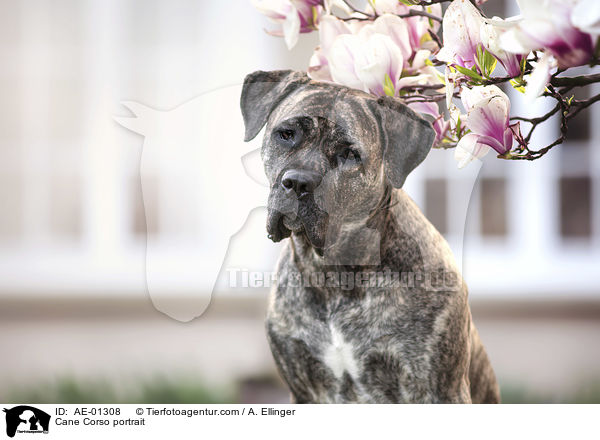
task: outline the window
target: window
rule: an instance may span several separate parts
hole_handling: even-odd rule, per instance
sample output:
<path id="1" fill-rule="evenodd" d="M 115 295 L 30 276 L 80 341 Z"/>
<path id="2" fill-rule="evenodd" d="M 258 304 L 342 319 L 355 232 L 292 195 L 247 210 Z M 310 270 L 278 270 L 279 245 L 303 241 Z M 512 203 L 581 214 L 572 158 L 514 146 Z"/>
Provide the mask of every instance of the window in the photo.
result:
<path id="1" fill-rule="evenodd" d="M 588 141 L 590 138 L 590 108 L 581 111 L 575 118 L 569 120 L 567 136 L 566 135 L 567 142 L 572 141 Z M 589 88 L 585 87 L 579 87 L 575 89 L 574 95 L 574 99 L 579 100 L 584 100 L 589 98 Z"/>
<path id="2" fill-rule="evenodd" d="M 480 182 L 481 187 L 480 220 L 481 234 L 488 237 L 493 236 L 505 236 L 507 233 L 507 211 L 506 188 L 506 179 L 502 178 L 483 178 Z"/>
<path id="3" fill-rule="evenodd" d="M 447 210 L 447 180 L 440 178 L 431 178 L 425 180 L 425 213 L 427 217 L 442 235 L 448 233 Z"/>
<path id="4" fill-rule="evenodd" d="M 560 230 L 563 238 L 588 237 L 591 235 L 591 178 L 587 177 L 561 177 L 560 182 Z"/>
<path id="5" fill-rule="evenodd" d="M 558 204 L 557 210 L 558 224 L 560 236 L 563 241 L 568 241 L 574 239 L 588 239 L 592 236 L 593 210 L 593 177 L 592 168 L 594 164 L 591 145 L 592 135 L 592 109 L 588 108 L 579 113 L 575 118 L 570 120 L 565 143 L 558 147 L 560 161 L 556 195 Z M 586 87 L 573 89 L 574 99 L 584 100 L 590 98 L 590 89 Z M 588 72 L 580 71 L 581 75 Z"/>

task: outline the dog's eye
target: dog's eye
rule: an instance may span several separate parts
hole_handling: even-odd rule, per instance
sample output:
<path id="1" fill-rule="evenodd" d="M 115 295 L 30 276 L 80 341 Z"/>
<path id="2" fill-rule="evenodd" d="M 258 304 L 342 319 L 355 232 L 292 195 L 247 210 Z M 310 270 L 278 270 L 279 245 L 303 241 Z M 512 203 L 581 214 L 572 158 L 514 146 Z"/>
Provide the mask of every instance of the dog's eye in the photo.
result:
<path id="1" fill-rule="evenodd" d="M 278 130 L 278 135 L 282 140 L 287 141 L 293 139 L 295 133 L 294 130 L 288 129 Z"/>
<path id="2" fill-rule="evenodd" d="M 361 162 L 361 157 L 357 150 L 349 147 L 345 147 L 338 155 L 338 165 L 348 165 L 352 166 Z"/>

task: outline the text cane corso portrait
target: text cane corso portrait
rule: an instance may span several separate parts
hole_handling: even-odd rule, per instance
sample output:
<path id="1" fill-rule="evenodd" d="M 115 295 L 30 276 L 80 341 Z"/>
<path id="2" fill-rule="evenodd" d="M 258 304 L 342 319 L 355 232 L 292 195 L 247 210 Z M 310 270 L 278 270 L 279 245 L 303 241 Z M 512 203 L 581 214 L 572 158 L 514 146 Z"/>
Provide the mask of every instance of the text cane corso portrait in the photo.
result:
<path id="1" fill-rule="evenodd" d="M 471 319 L 467 291 L 447 243 L 401 188 L 408 174 L 428 155 L 435 135 L 430 123 L 395 98 L 374 96 L 336 84 L 312 81 L 304 73 L 289 71 L 258 72 L 246 76 L 241 98 L 246 141 L 251 140 L 266 126 L 261 154 L 270 185 L 267 232 L 274 242 L 288 238 L 278 264 L 276 286 L 272 289 L 266 323 L 268 339 L 280 373 L 291 390 L 293 402 L 304 403 L 499 403 L 499 393 L 495 375 Z"/>

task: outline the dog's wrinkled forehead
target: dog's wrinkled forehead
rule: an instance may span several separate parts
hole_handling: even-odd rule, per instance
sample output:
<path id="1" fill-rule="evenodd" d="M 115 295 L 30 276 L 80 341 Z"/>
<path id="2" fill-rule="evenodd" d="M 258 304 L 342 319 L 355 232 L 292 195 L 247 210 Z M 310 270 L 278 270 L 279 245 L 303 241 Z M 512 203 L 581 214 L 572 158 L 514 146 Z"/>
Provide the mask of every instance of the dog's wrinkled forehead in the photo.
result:
<path id="1" fill-rule="evenodd" d="M 308 85 L 300 89 L 283 100 L 270 116 L 267 125 L 267 131 L 271 130 L 284 121 L 299 118 L 310 118 L 314 120 L 327 121 L 330 129 L 363 141 L 371 140 L 375 141 L 378 134 L 378 124 L 372 111 L 368 108 L 366 98 L 362 96 L 351 93 L 344 89 L 326 84 Z"/>
<path id="2" fill-rule="evenodd" d="M 305 73 L 286 70 L 268 72 L 258 71 L 248 75 L 244 81 L 240 102 L 245 128 L 245 141 L 251 141 L 266 124 L 271 131 L 274 125 L 283 121 L 284 116 L 289 118 L 310 116 L 333 122 L 330 126 L 346 128 L 346 134 L 361 141 L 363 145 L 371 145 L 380 144 L 384 159 L 387 178 L 396 189 L 402 186 L 407 176 L 427 155 L 435 138 L 435 133 L 430 123 L 420 115 L 414 112 L 399 99 L 390 97 L 375 97 L 358 90 L 335 84 L 310 80 Z"/>

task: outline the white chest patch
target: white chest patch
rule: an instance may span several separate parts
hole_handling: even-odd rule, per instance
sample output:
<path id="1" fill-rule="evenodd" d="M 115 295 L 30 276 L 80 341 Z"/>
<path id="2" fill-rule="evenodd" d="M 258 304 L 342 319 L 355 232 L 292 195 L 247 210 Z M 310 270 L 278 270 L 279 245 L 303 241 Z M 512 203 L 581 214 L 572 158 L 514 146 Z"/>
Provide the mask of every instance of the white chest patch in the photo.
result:
<path id="1" fill-rule="evenodd" d="M 353 353 L 353 349 L 351 345 L 345 341 L 343 336 L 335 327 L 331 326 L 331 344 L 325 348 L 323 361 L 332 371 L 336 378 L 340 379 L 346 371 L 353 378 L 357 378 L 359 375 L 359 368 Z"/>

